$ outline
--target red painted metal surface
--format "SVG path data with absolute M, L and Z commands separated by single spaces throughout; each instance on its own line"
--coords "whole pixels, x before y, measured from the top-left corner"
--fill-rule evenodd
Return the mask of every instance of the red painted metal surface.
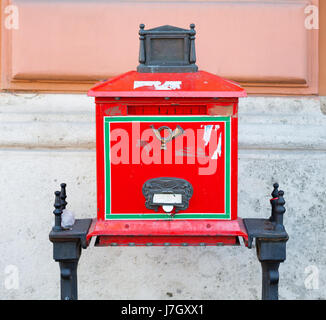
M 137 221 L 133 220 L 117 221 L 107 221 L 94 219 L 94 221 L 87 236 L 88 242 L 92 236 L 98 236 L 103 239 L 98 243 L 105 244 L 103 243 L 112 244 L 112 243 L 123 244 L 136 243 L 140 245 L 145 245 L 148 243 L 162 245 L 167 242 L 173 245 L 181 245 L 182 243 L 197 244 L 204 243 L 208 245 L 215 245 L 223 243 L 228 244 L 235 244 L 238 242 L 237 237 L 242 237 L 247 246 L 248 237 L 241 218 L 230 221 L 202 220 L 191 220 L 147 221 L 141 220 Z
M 173 130 L 179 125 L 186 131 L 190 132 L 195 131 L 200 137 L 195 137 L 190 134 L 190 139 L 181 136 L 169 143 L 166 150 L 161 150 L 161 142 L 154 137 L 148 122 L 139 122 L 139 137 L 149 135 L 148 140 L 152 139 L 149 144 L 146 140 L 140 140 L 145 144 L 134 147 L 136 143 L 129 143 L 127 156 L 122 157 L 119 152 L 120 140 L 111 142 L 111 148 L 110 161 L 118 165 L 111 165 L 110 172 L 111 198 L 110 202 L 112 215 L 135 214 L 151 214 L 155 212 L 144 207 L 144 197 L 142 193 L 142 186 L 148 179 L 160 177 L 176 177 L 184 179 L 192 184 L 194 191 L 189 208 L 182 212 L 182 214 L 193 213 L 213 213 L 218 212 L 223 213 L 225 205 L 225 195 L 226 191 L 223 186 L 226 173 L 225 162 L 225 152 L 224 136 L 226 131 L 224 122 L 208 121 L 203 124 L 213 126 L 219 125 L 219 129 L 212 131 L 210 144 L 205 147 L 205 142 L 202 138 L 204 131 L 202 122 L 189 122 L 185 123 L 175 120 L 175 122 L 155 122 L 156 128 L 167 125 Z M 110 124 L 110 132 L 116 132 L 121 129 L 131 137 L 134 126 L 138 129 L 132 122 L 122 122 Z M 217 160 L 210 160 L 217 147 L 220 136 L 222 142 L 221 155 Z M 198 158 L 193 156 L 200 147 L 205 153 L 205 159 L 201 154 Z M 137 160 L 137 152 L 141 160 L 137 163 L 132 163 L 133 157 Z M 146 150 L 147 145 L 152 147 L 152 154 Z M 159 208 L 158 214 L 164 214 L 163 209 Z M 201 170 L 209 174 L 200 174 Z M 121 158 L 125 163 L 119 162 Z M 125 182 L 132 179 L 131 183 Z M 236 218 L 236 212 L 232 215 Z M 153 159 L 153 163 L 148 164 Z
M 116 112 L 124 107 L 128 108 L 125 114 L 129 115 L 129 111 L 130 107 L 136 111 L 136 115 L 141 115 L 150 113 L 145 109 L 149 108 L 152 114 L 157 115 L 157 111 L 159 115 L 170 108 L 181 110 L 181 114 L 197 116 L 199 110 L 206 110 L 207 114 L 209 113 L 209 107 L 219 105 L 227 111 L 229 106 L 235 114 L 231 117 L 232 128 L 231 155 L 231 163 L 232 205 L 231 210 L 232 214 L 231 219 L 237 219 L 237 112 L 237 99 L 212 99 L 191 99 L 171 99 L 167 102 L 166 100 L 161 98 L 155 99 L 151 98 L 131 99 L 122 98 L 118 103 L 112 98 L 97 98 L 96 119 L 97 125 L 97 186 L 98 208 L 98 219 L 105 219 L 104 197 L 105 193 L 104 176 L 105 172 L 104 155 L 104 141 L 103 122 L 104 117 L 111 113 L 112 108 Z M 141 193 L 139 201 L 144 204 L 144 199 Z M 124 200 L 125 194 L 121 194 L 120 202 Z M 142 170 L 151 171 L 151 167 Z M 187 170 L 187 166 L 183 166 L 183 170 Z M 161 171 L 159 166 L 155 169 Z M 212 185 L 212 192 L 214 192 L 214 186 Z M 221 113 L 220 116 L 228 116 Z M 116 170 L 124 170 L 118 167 Z M 199 176 L 198 181 L 203 178 Z M 153 175 L 156 175 L 154 169 Z M 136 180 L 136 183 L 142 183 Z M 123 186 L 122 181 L 120 186 Z M 122 112 L 120 115 L 124 115 Z M 142 172 L 137 173 L 142 174 Z
M 126 73 L 97 85 L 88 92 L 88 96 L 103 97 L 189 97 L 193 98 L 198 97 L 242 97 L 246 96 L 245 90 L 235 83 L 204 71 L 200 71 L 192 73 L 139 73 L 135 71 L 130 71 Z M 173 89 L 165 89 L 171 81 L 176 83 L 177 87 Z M 156 82 L 155 84 L 149 82 Z M 139 82 L 148 82 L 142 83 Z
M 96 246 L 204 246 L 239 245 L 239 241 L 237 237 L 229 236 L 113 236 L 99 236 L 96 241 Z
M 219 245 L 223 243 L 227 245 L 238 245 L 238 237 L 242 237 L 247 245 L 247 235 L 241 219 L 237 217 L 237 167 L 238 121 L 237 117 L 238 105 L 238 98 L 246 95 L 245 91 L 234 83 L 203 71 L 196 73 L 142 74 L 132 71 L 113 79 L 99 84 L 89 91 L 89 96 L 95 96 L 96 108 L 96 138 L 97 160 L 97 219 L 94 220 L 87 237 L 88 241 L 96 235 L 98 245 L 152 245 L 182 245 L 186 244 L 191 245 Z M 207 219 L 197 220 L 188 219 L 138 220 L 106 220 L 105 209 L 105 174 L 107 169 L 105 164 L 104 121 L 105 117 L 138 116 L 206 116 L 229 117 L 231 126 L 231 150 L 230 158 L 231 168 L 230 173 L 231 213 L 230 220 L 211 220 Z M 125 169 L 117 167 L 118 172 L 113 179 L 117 179 L 115 185 L 122 185 L 129 182 L 128 175 L 124 177 L 124 171 L 128 171 L 128 165 Z M 123 187 L 113 191 L 111 196 L 120 201 L 129 201 L 123 193 Z M 141 200 L 134 198 L 130 203 L 137 203 L 138 211 L 145 201 L 139 190 L 137 197 L 141 196 Z M 160 176 L 160 166 L 147 169 L 156 176 Z M 133 183 L 140 189 L 143 182 L 140 175 Z M 169 81 L 175 82 L 180 80 L 181 84 L 171 89 L 167 83 Z M 197 190 L 203 182 L 199 179 L 195 179 L 193 183 Z M 211 189 L 214 198 L 214 193 L 217 189 L 212 184 Z M 145 85 L 139 83 L 135 86 L 135 81 L 145 81 Z M 184 165 L 184 174 L 187 174 L 187 165 Z M 208 200 L 202 194 L 202 201 Z M 123 204 L 124 209 L 128 209 L 128 205 Z M 116 210 L 123 210 L 116 206 Z M 129 189 L 128 194 L 134 191 Z

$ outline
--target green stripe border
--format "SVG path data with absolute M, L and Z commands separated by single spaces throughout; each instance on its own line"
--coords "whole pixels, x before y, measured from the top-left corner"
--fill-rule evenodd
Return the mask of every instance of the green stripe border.
M 105 182 L 105 219 L 108 220 L 145 220 L 149 219 L 156 220 L 195 219 L 205 219 L 226 220 L 230 220 L 231 216 L 230 208 L 231 204 L 230 187 L 231 189 L 231 121 L 230 117 L 202 116 L 151 116 L 133 116 L 111 117 L 108 116 L 104 117 L 104 142 L 105 154 L 104 158 Z M 208 213 L 203 214 L 197 213 L 177 214 L 172 218 L 166 214 L 111 214 L 111 165 L 107 166 L 106 164 L 110 163 L 110 155 L 111 145 L 109 137 L 110 137 L 110 123 L 115 122 L 117 123 L 122 122 L 176 122 L 174 121 L 185 122 L 225 122 L 225 202 L 225 213 L 221 214 L 213 213 L 208 214 Z M 109 138 L 108 147 L 107 149 L 107 138 Z M 107 212 L 107 208 L 109 208 L 109 212 Z

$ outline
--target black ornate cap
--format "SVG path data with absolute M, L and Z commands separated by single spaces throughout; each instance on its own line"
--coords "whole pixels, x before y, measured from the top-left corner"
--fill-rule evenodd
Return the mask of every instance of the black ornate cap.
M 144 29 L 145 25 L 141 23 L 139 32 L 140 38 L 139 64 L 137 68 L 137 72 L 145 73 L 188 72 L 197 72 L 198 68 L 196 64 L 195 39 L 195 35 L 196 33 L 194 24 L 190 24 L 190 28 L 189 30 L 167 25 L 147 30 Z

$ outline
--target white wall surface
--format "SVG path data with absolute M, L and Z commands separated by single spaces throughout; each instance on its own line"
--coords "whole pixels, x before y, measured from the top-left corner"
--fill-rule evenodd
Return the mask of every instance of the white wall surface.
M 56 299 L 60 298 L 59 277 L 59 266 L 52 258 L 52 245 L 47 238 L 54 221 L 53 213 L 54 192 L 62 181 L 67 183 L 68 207 L 75 212 L 77 218 L 96 217 L 95 117 L 93 100 L 85 95 L 43 94 L 10 94 L 2 93 L 0 100 L 0 299 Z M 273 183 L 277 181 L 285 192 L 286 209 L 284 220 L 290 239 L 287 244 L 287 259 L 280 267 L 279 299 L 326 299 L 326 236 L 325 232 L 326 200 L 326 99 L 317 97 L 250 97 L 241 100 L 239 116 L 239 217 L 270 217 L 269 199 Z M 82 252 L 78 270 L 79 299 L 261 299 L 261 271 L 255 250 L 243 247 L 153 247 L 149 248 L 135 247 L 94 247 L 93 244 Z M 18 275 L 17 287 L 11 280 L 16 271 Z M 314 277 L 316 282 L 308 281 Z

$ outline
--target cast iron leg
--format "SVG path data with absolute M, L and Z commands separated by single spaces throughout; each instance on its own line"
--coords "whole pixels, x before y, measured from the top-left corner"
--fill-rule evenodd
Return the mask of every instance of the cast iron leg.
M 261 264 L 262 268 L 262 300 L 278 300 L 279 268 L 280 263 L 285 261 L 286 255 L 286 241 L 268 241 L 257 238 L 256 240 L 257 252 L 257 256 Z
M 78 261 L 66 261 L 64 262 L 59 262 L 61 278 L 61 300 L 77 300 L 78 298 L 77 287 L 77 269 Z
M 278 269 L 280 264 L 279 262 L 263 261 L 265 262 L 261 262 L 262 268 L 262 300 L 278 300 L 278 292 L 279 274 Z
M 81 245 L 79 240 L 75 242 L 60 242 L 54 243 L 54 257 L 55 261 L 59 262 L 61 283 L 61 300 L 78 300 L 77 287 L 77 269 L 78 263 L 81 253 Z

